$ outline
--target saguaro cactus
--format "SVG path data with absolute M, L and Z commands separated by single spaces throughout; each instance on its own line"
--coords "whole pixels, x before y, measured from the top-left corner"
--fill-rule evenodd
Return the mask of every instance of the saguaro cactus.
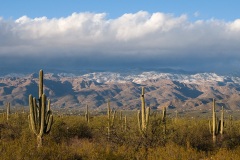
M 125 124 L 124 127 L 125 132 L 127 129 L 127 116 L 125 114 L 124 121 Z
M 144 91 L 144 87 L 142 87 L 141 102 L 141 112 L 139 109 L 138 112 L 137 116 L 138 120 L 138 124 L 140 132 L 145 133 L 147 129 L 149 120 L 150 109 L 148 106 L 146 109 L 145 104 L 145 100 L 144 96 L 145 92 Z
M 89 122 L 90 116 L 88 106 L 87 104 L 86 106 L 85 118 L 87 122 L 88 124 Z
M 212 125 L 213 123 L 212 128 L 213 142 L 214 143 L 216 143 L 216 135 L 218 134 L 217 129 L 217 119 L 215 109 L 215 99 L 213 99 L 213 103 L 212 114 Z
M 10 103 L 8 101 L 7 106 L 7 111 L 6 112 L 7 116 L 7 120 L 9 120 L 10 112 Z
M 42 145 L 42 139 L 44 134 L 48 134 L 50 132 L 53 121 L 53 117 L 52 112 L 50 108 L 50 100 L 46 100 L 46 96 L 43 92 L 43 72 L 44 71 L 40 70 L 39 75 L 39 95 L 38 104 L 36 98 L 31 95 L 29 95 L 29 104 L 30 112 L 29 119 L 30 127 L 33 132 L 37 137 L 37 141 L 38 147 L 41 147 Z M 47 101 L 47 105 L 46 102 Z
M 165 122 L 166 120 L 166 107 L 163 107 L 162 114 L 162 122 Z
M 166 107 L 163 107 L 162 114 L 162 121 L 164 129 L 163 130 L 165 136 L 166 133 Z
M 232 131 L 233 121 L 233 116 L 231 115 L 229 115 L 228 122 L 228 128 L 230 132 Z
M 122 110 L 121 109 L 119 115 L 119 119 L 121 122 L 123 118 L 122 117 Z
M 216 115 L 215 108 L 215 99 L 213 99 L 212 114 L 212 125 L 211 127 L 211 123 L 209 120 L 210 133 L 212 134 L 213 138 L 213 144 L 216 144 L 217 139 L 217 135 L 220 133 L 223 138 L 224 119 L 224 111 L 222 106 L 221 116 L 221 120 L 219 121 Z M 212 127 L 212 131 L 211 129 Z
M 221 115 L 220 128 L 220 133 L 222 138 L 223 138 L 224 128 L 224 108 L 222 105 Z
M 107 107 L 108 121 L 108 128 L 107 126 L 108 130 L 108 141 L 110 138 L 110 134 L 112 126 L 113 128 L 115 117 L 116 111 L 112 111 L 110 107 L 110 101 L 109 99 L 107 103 Z

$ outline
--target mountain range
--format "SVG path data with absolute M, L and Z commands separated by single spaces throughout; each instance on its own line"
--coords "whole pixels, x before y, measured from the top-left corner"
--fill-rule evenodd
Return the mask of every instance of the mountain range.
M 146 105 L 154 109 L 160 109 L 165 106 L 169 109 L 186 110 L 210 110 L 212 105 L 212 98 L 216 99 L 217 109 L 219 110 L 222 106 L 228 110 L 238 110 L 240 107 L 240 79 L 238 76 L 220 75 L 213 73 L 196 73 L 192 74 L 184 73 L 165 73 L 154 71 L 148 71 L 139 73 L 130 72 L 99 72 L 85 73 L 80 75 L 76 75 L 71 73 L 46 73 L 44 76 L 44 91 L 52 103 L 52 107 L 69 109 L 67 108 L 84 108 L 87 104 L 90 108 L 99 110 L 106 109 L 106 103 L 109 98 L 112 108 L 130 109 L 132 110 L 140 108 L 141 103 L 140 98 L 141 92 L 141 88 L 145 87 L 145 93 Z M 28 99 L 29 93 L 38 98 L 38 74 L 33 73 L 31 74 L 9 74 L 0 77 L 0 106 L 4 106 L 6 102 L 10 102 L 14 106 L 28 106 Z

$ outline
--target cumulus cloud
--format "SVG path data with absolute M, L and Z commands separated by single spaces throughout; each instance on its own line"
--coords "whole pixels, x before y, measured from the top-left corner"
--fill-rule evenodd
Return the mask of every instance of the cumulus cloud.
M 67 17 L 49 19 L 45 17 L 30 18 L 25 15 L 15 20 L 6 20 L 0 17 L 0 57 L 16 56 L 31 57 L 43 55 L 47 57 L 72 57 L 87 58 L 93 61 L 99 58 L 118 61 L 124 60 L 130 63 L 131 61 L 140 62 L 145 60 L 149 62 L 153 61 L 165 65 L 183 66 L 187 67 L 191 66 L 206 67 L 213 67 L 212 62 L 215 66 L 223 66 L 222 63 L 230 63 L 236 67 L 240 59 L 240 19 L 228 22 L 216 19 L 189 21 L 187 15 L 176 16 L 159 12 L 150 14 L 150 13 L 143 11 L 125 14 L 115 19 L 109 19 L 106 13 L 74 13 Z

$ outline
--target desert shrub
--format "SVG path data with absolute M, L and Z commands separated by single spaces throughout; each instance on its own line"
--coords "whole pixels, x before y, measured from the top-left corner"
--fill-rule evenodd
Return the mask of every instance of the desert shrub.
M 208 124 L 206 120 L 199 120 L 185 119 L 181 118 L 183 119 L 179 119 L 171 124 L 169 137 L 170 141 L 171 141 L 179 145 L 187 147 L 191 147 L 201 151 L 209 151 L 213 149 L 212 138 L 211 140 L 212 137 L 209 131 Z
M 69 138 L 68 132 L 68 128 L 66 123 L 61 119 L 55 119 L 50 133 L 50 140 L 51 138 L 54 142 L 59 143 L 68 141 L 70 137 Z
M 90 127 L 87 124 L 81 117 L 73 116 L 66 117 L 60 118 L 58 117 L 54 119 L 54 121 L 51 132 L 50 133 L 50 137 L 53 138 L 51 139 L 57 143 L 70 141 L 69 140 L 72 138 L 76 138 L 74 137 L 81 138 L 92 138 L 92 131 Z
M 240 146 L 240 126 L 239 121 L 235 121 L 231 127 L 231 129 L 227 124 L 225 128 L 223 137 L 219 139 L 222 148 L 231 149 L 233 149 L 239 146 Z
M 149 149 L 149 153 L 146 159 L 157 160 L 159 159 L 164 160 L 177 160 L 175 159 L 182 160 L 180 159 L 184 160 L 189 159 L 194 160 L 205 159 L 206 155 L 205 153 L 200 151 L 200 152 L 196 150 L 191 148 L 189 149 L 187 149 L 184 147 L 171 142 L 167 143 L 166 144 L 164 147 L 162 146 L 151 148 Z M 140 157 L 139 159 L 144 159 Z
M 166 128 L 166 133 L 162 122 L 160 114 L 150 117 L 149 125 L 146 133 L 142 134 L 138 128 L 137 118 L 135 112 L 128 114 L 127 126 L 126 131 L 122 123 L 116 115 L 114 125 L 112 126 L 109 140 L 107 134 L 107 115 L 92 116 L 89 124 L 85 121 L 84 116 L 72 116 L 54 117 L 54 122 L 50 134 L 43 137 L 43 148 L 37 148 L 36 141 L 36 137 L 29 128 L 28 119 L 27 114 L 20 114 L 12 115 L 8 121 L 3 117 L 0 117 L 0 157 L 4 157 L 4 160 L 13 159 L 88 159 L 140 159 L 165 159 L 169 160 L 174 159 L 205 159 L 209 158 L 216 159 L 239 159 L 240 155 L 240 121 L 234 121 L 231 128 L 226 124 L 223 139 L 219 134 L 216 145 L 212 145 L 212 136 L 209 131 L 208 125 L 208 121 L 204 119 L 179 118 L 176 120 L 167 117 Z
M 69 126 L 68 131 L 70 137 L 86 138 L 92 138 L 92 134 L 91 129 L 87 124 L 83 122 L 78 122 L 80 123 L 76 123 Z

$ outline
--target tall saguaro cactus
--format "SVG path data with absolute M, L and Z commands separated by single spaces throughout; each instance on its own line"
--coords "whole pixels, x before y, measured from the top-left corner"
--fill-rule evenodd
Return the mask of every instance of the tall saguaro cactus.
M 85 120 L 86 118 L 87 123 L 91 122 L 89 121 L 90 119 L 90 117 L 88 105 L 86 105 Z
M 221 115 L 220 128 L 220 133 L 222 138 L 223 138 L 224 128 L 224 109 L 222 105 Z
M 166 107 L 163 107 L 162 114 L 162 121 L 164 129 L 163 130 L 165 136 L 166 133 Z
M 212 134 L 213 138 L 213 144 L 216 144 L 217 139 L 217 135 L 220 133 L 222 138 L 223 138 L 223 134 L 224 122 L 224 111 L 222 106 L 221 117 L 221 119 L 220 122 L 217 118 L 215 110 L 215 99 L 213 99 L 212 114 L 212 125 L 211 127 L 211 123 L 209 120 L 210 133 Z M 211 129 L 212 127 L 212 131 Z
M 218 134 L 217 131 L 217 119 L 215 109 L 215 99 L 213 99 L 213 104 L 212 108 L 213 106 L 212 111 L 212 128 L 213 142 L 215 145 L 216 141 L 216 135 Z
M 125 123 L 124 127 L 124 131 L 128 130 L 127 129 L 127 116 L 125 114 L 124 121 L 124 125 Z
M 166 120 L 166 107 L 163 107 L 162 114 L 162 122 L 164 123 Z
M 107 103 L 107 107 L 108 121 L 108 141 L 110 138 L 110 134 L 112 126 L 113 128 L 115 117 L 116 111 L 112 111 L 110 107 L 110 101 L 109 99 Z
M 138 119 L 138 124 L 140 132 L 145 133 L 147 129 L 148 125 L 150 110 L 150 109 L 148 106 L 146 109 L 145 104 L 145 100 L 144 96 L 145 92 L 144 91 L 144 87 L 142 87 L 141 102 L 141 112 L 139 109 L 137 117 Z
M 7 120 L 9 120 L 10 112 L 10 103 L 8 101 L 7 106 L 7 111 L 6 112 L 7 116 Z
M 41 147 L 42 145 L 42 139 L 44 134 L 48 134 L 50 132 L 53 121 L 53 117 L 52 112 L 50 108 L 50 100 L 46 101 L 46 96 L 43 92 L 43 72 L 44 71 L 40 70 L 39 75 L 39 95 L 38 102 L 37 104 L 37 99 L 31 95 L 29 95 L 29 104 L 30 112 L 29 119 L 30 127 L 33 132 L 37 137 L 37 141 L 38 147 Z

